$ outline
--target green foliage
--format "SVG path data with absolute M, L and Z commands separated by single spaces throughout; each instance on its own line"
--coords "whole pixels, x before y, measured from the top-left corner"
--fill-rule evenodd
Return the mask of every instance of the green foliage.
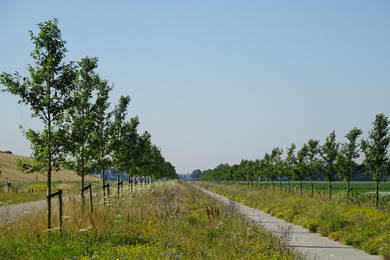
M 66 42 L 61 39 L 61 32 L 58 27 L 58 20 L 54 19 L 43 23 L 38 24 L 40 31 L 37 36 L 30 30 L 31 39 L 35 45 L 35 49 L 30 53 L 35 62 L 36 68 L 28 64 L 29 77 L 21 77 L 17 71 L 12 75 L 3 71 L 0 77 L 0 83 L 7 87 L 3 90 L 20 97 L 19 103 L 30 105 L 32 112 L 32 117 L 38 117 L 44 124 L 42 132 L 31 129 L 23 130 L 24 134 L 30 142 L 33 150 L 34 167 L 37 170 L 47 169 L 48 183 L 48 194 L 51 195 L 51 169 L 58 170 L 64 160 L 64 155 L 66 152 L 63 148 L 63 144 L 65 132 L 61 125 L 66 110 L 73 105 L 73 99 L 71 94 L 75 87 L 75 79 L 77 74 L 73 63 L 64 64 L 63 60 L 67 51 L 65 47 Z M 48 226 L 50 229 L 51 223 L 51 201 L 49 197 L 48 202 Z
M 389 130 L 390 127 L 388 118 L 382 114 L 378 114 L 373 124 L 373 129 L 369 133 L 369 139 L 361 139 L 361 145 L 362 149 L 365 155 L 364 163 L 371 169 L 370 173 L 373 179 L 376 180 L 381 181 L 386 174 L 383 170 L 382 172 L 381 169 L 389 160 L 387 156 L 388 149 L 390 141 Z
M 378 208 L 379 194 L 378 187 L 378 183 L 383 180 L 385 176 L 389 175 L 388 167 L 389 163 L 389 159 L 387 156 L 388 149 L 390 142 L 389 130 L 390 128 L 390 123 L 387 117 L 383 114 L 378 114 L 373 124 L 373 129 L 369 133 L 369 140 L 361 139 L 361 145 L 362 149 L 365 155 L 364 163 L 370 169 L 369 171 L 373 179 L 377 182 L 376 198 L 375 203 Z

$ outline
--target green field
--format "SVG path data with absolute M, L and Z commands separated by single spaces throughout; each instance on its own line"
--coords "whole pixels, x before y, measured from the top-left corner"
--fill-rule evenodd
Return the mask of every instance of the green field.
M 375 192 L 375 188 L 376 184 L 374 181 L 350 181 L 350 188 L 352 188 L 354 194 L 361 194 Z M 343 181 L 336 181 L 331 183 L 332 187 L 332 193 L 346 192 L 347 188 L 347 183 Z M 252 185 L 261 185 L 271 187 L 279 188 L 281 183 L 283 189 L 288 187 L 288 181 L 275 181 L 273 186 L 271 181 L 265 182 L 264 180 L 261 184 L 258 182 L 253 182 L 252 181 Z M 327 192 L 328 188 L 328 181 L 313 181 L 314 190 L 317 192 Z M 379 192 L 390 192 L 390 182 L 379 182 Z M 304 191 L 310 190 L 310 181 L 302 181 L 302 187 Z M 290 181 L 291 188 L 299 189 L 300 185 L 299 181 Z M 241 182 L 242 184 L 249 185 L 251 184 L 250 182 Z

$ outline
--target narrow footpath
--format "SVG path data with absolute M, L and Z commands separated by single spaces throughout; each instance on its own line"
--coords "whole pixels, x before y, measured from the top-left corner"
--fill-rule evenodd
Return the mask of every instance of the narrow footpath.
M 296 225 L 290 223 L 272 216 L 260 210 L 251 208 L 235 201 L 239 207 L 242 213 L 246 215 L 251 219 L 262 224 L 266 229 L 276 235 L 280 235 L 279 233 L 290 229 L 293 233 L 291 241 L 289 243 L 289 247 L 302 253 L 310 259 L 315 259 L 326 260 L 330 259 L 359 260 L 376 260 L 383 259 L 379 256 L 370 255 L 365 252 L 329 239 L 318 234 L 309 232 L 308 230 L 300 226 Z M 226 204 L 230 204 L 232 202 L 227 198 L 204 189 L 194 185 L 197 188 Z

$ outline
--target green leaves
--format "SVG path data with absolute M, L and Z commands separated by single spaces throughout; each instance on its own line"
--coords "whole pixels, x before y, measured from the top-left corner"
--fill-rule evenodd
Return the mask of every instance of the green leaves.
M 369 133 L 369 139 L 361 139 L 361 147 L 365 155 L 364 163 L 372 169 L 370 172 L 374 180 L 380 180 L 384 177 L 380 168 L 389 162 L 389 158 L 387 156 L 388 149 L 390 141 L 389 131 L 390 125 L 389 127 L 390 122 L 386 116 L 382 114 L 378 114 L 375 119 L 373 123 L 373 129 Z

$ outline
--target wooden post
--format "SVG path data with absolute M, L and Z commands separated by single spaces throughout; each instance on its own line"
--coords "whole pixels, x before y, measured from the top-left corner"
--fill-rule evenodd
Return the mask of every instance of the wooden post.
M 119 181 L 121 182 L 118 182 L 118 197 L 120 194 L 120 188 L 121 186 L 123 190 L 123 181 Z
M 88 189 L 90 190 L 90 204 L 91 212 L 93 212 L 92 197 L 92 191 L 91 187 L 92 187 L 90 183 L 89 185 L 88 185 L 81 190 L 82 194 L 83 192 L 84 191 Z M 84 199 L 82 195 L 82 200 Z M 84 204 L 83 206 L 83 211 L 84 209 Z
M 62 230 L 63 224 L 63 211 L 62 207 L 63 209 L 62 194 L 62 189 L 58 189 L 58 192 L 51 194 L 47 196 L 47 199 L 52 199 L 50 198 L 57 196 L 58 194 L 59 198 L 59 226 L 60 230 Z
M 92 187 L 90 183 L 90 208 L 91 212 L 93 212 L 93 208 L 92 193 Z
M 60 189 L 58 190 L 59 202 L 59 227 L 61 231 L 63 228 L 63 208 L 62 193 L 62 189 Z
M 109 183 L 108 183 L 103 186 L 103 190 L 105 190 L 106 187 L 107 189 L 107 196 L 109 197 L 110 196 Z M 103 197 L 104 204 L 105 206 L 105 197 Z

